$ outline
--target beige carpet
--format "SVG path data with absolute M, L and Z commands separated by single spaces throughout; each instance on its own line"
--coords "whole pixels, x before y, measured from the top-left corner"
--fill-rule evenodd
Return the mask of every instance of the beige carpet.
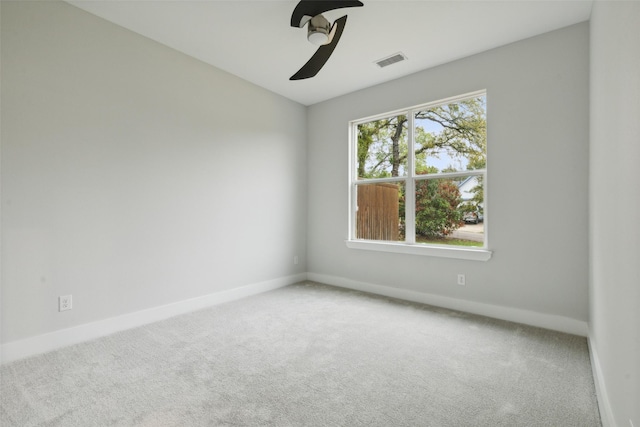
M 1 372 L 0 426 L 291 426 L 528 426 L 583 427 L 600 426 L 587 346 L 584 338 L 312 283 L 303 283 L 175 318 L 3 366 Z

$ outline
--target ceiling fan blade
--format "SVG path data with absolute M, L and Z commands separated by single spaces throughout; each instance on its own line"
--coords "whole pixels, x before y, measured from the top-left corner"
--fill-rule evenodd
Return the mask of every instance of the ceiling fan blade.
M 309 78 L 315 76 L 329 59 L 341 37 L 343 31 L 347 20 L 347 16 L 343 16 L 335 21 L 331 33 L 331 39 L 330 43 L 319 47 L 315 54 L 311 58 L 299 71 L 290 78 L 290 80 L 300 80 Z
M 291 26 L 301 28 L 313 17 L 328 11 L 341 8 L 352 7 L 359 7 L 364 5 L 361 1 L 345 0 L 341 1 L 325 0 L 318 1 L 316 0 L 301 0 L 295 8 L 291 18 Z

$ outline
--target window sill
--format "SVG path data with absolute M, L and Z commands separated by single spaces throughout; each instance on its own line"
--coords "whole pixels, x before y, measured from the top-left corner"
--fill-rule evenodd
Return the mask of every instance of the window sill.
M 492 251 L 479 248 L 455 247 L 415 244 L 410 244 L 391 242 L 385 242 L 361 240 L 346 240 L 347 247 L 354 249 L 407 254 L 448 258 L 479 261 L 488 261 L 492 255 Z

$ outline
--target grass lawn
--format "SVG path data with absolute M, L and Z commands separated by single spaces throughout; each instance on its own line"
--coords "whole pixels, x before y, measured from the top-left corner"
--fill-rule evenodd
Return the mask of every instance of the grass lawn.
M 416 236 L 416 242 L 419 243 L 435 244 L 448 245 L 462 246 L 479 247 L 483 247 L 483 242 L 472 241 L 452 238 L 428 238 L 421 236 Z

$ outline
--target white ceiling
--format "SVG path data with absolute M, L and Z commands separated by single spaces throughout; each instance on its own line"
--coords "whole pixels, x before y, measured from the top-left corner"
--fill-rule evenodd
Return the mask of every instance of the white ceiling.
M 289 81 L 290 77 L 312 56 L 317 48 L 306 41 L 306 29 L 293 28 L 289 26 L 291 14 L 298 0 L 257 0 L 253 1 L 187 0 L 158 1 L 154 0 L 68 1 L 82 9 L 300 103 L 308 105 L 371 86 L 470 55 L 589 19 L 593 1 L 572 0 L 568 1 L 555 0 L 447 1 L 362 0 L 365 7 L 334 10 L 324 14 L 331 22 L 347 13 L 348 19 L 345 31 L 333 55 L 316 77 L 307 80 Z M 382 69 L 373 62 L 398 52 L 403 52 L 409 59 Z

